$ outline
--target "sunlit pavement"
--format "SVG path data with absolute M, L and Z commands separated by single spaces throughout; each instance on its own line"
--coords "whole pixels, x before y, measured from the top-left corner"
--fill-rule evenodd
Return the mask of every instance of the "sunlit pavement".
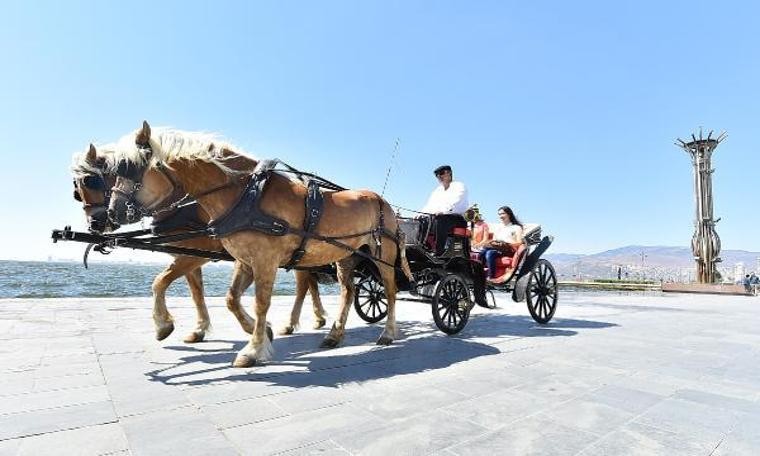
M 186 455 L 262 454 L 617 455 L 758 455 L 760 446 L 760 298 L 645 294 L 612 295 L 563 293 L 553 322 L 543 327 L 533 323 L 525 306 L 499 296 L 499 310 L 475 309 L 465 330 L 454 338 L 437 331 L 427 304 L 399 302 L 398 317 L 402 337 L 389 347 L 374 346 L 383 324 L 365 325 L 352 309 L 346 339 L 338 350 L 317 349 L 326 329 L 314 330 L 307 299 L 300 333 L 275 338 L 276 359 L 263 366 L 247 369 L 230 368 L 234 355 L 248 340 L 219 297 L 208 299 L 214 330 L 203 343 L 192 345 L 181 342 L 196 320 L 189 298 L 168 298 L 177 325 L 174 333 L 161 343 L 154 340 L 150 299 L 84 299 L 0 300 L 0 454 Z M 291 297 L 277 297 L 269 314 L 275 330 L 287 319 Z M 336 296 L 324 298 L 331 317 L 337 314 Z

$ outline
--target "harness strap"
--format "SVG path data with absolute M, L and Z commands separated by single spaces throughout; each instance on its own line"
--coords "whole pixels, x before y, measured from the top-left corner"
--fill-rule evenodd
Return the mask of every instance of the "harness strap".
M 306 211 L 303 228 L 306 233 L 313 233 L 322 215 L 324 204 L 324 200 L 319 183 L 314 180 L 309 180 L 307 186 L 307 196 L 305 200 L 305 211 Z M 284 266 L 286 270 L 292 269 L 302 258 L 306 252 L 305 248 L 308 238 L 303 236 L 298 247 L 294 250 L 288 263 Z

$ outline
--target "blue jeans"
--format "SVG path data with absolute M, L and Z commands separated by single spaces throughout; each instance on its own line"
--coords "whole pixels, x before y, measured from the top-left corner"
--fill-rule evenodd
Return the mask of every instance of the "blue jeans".
M 491 248 L 486 248 L 479 253 L 479 258 L 481 262 L 487 265 L 488 271 L 488 278 L 493 278 L 494 273 L 496 269 L 496 260 L 503 254 L 499 250 Z

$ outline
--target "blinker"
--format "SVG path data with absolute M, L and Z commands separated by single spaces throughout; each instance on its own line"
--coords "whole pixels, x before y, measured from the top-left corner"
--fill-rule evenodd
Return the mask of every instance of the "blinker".
M 137 166 L 130 162 L 125 160 L 121 160 L 118 164 L 116 170 L 116 175 L 133 181 L 139 181 L 141 174 L 141 169 Z
M 82 180 L 82 185 L 87 188 L 93 190 L 104 190 L 106 186 L 102 176 L 98 175 L 86 175 Z

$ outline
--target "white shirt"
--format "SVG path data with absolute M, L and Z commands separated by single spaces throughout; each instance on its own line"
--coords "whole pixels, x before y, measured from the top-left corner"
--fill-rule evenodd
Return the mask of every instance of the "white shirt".
M 421 211 L 428 213 L 463 214 L 469 206 L 467 189 L 463 183 L 456 181 L 452 181 L 446 190 L 442 184 L 437 186 L 431 194 L 426 204 Z
M 489 224 L 489 227 L 493 233 L 493 240 L 505 242 L 512 244 L 517 244 L 523 242 L 523 229 L 519 225 L 513 224 L 496 223 L 492 225 Z

